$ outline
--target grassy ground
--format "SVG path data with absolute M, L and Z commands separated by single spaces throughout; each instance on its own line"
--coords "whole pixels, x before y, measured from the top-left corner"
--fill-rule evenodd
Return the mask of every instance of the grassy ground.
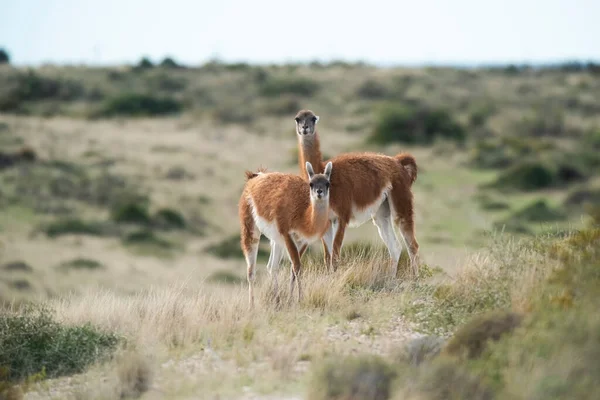
M 445 340 L 477 314 L 498 308 L 531 313 L 532 291 L 560 263 L 538 249 L 534 237 L 546 247 L 553 245 L 543 235 L 569 231 L 585 226 L 584 204 L 596 201 L 600 178 L 593 173 L 594 130 L 600 125 L 592 97 L 598 82 L 591 73 L 558 71 L 534 72 L 382 69 L 360 66 L 237 67 L 213 65 L 198 69 L 152 70 L 57 68 L 42 68 L 26 79 L 39 83 L 37 97 L 14 88 L 15 76 L 24 73 L 4 66 L 0 75 L 8 83 L 0 94 L 0 150 L 7 153 L 30 145 L 38 160 L 0 169 L 0 301 L 45 304 L 55 312 L 55 320 L 66 326 L 91 325 L 124 338 L 111 361 L 88 366 L 79 374 L 53 377 L 25 386 L 27 398 L 111 398 L 122 396 L 150 398 L 267 398 L 271 395 L 302 399 L 319 380 L 317 368 L 342 355 L 375 354 L 388 360 L 416 339 L 436 335 Z M 304 279 L 305 302 L 276 309 L 269 295 L 269 279 L 263 267 L 258 267 L 258 308 L 248 312 L 245 268 L 238 242 L 237 202 L 243 183 L 243 170 L 265 166 L 272 170 L 298 172 L 293 114 L 305 106 L 319 113 L 322 148 L 326 156 L 357 150 L 373 150 L 391 154 L 410 150 L 420 166 L 414 187 L 417 235 L 424 265 L 419 283 L 392 279 L 382 267 L 385 253 L 373 224 L 347 230 L 343 266 L 334 274 L 323 274 L 319 243 L 308 253 Z M 467 134 L 465 143 L 443 140 L 411 145 L 399 143 L 366 144 L 370 135 L 380 124 L 379 106 L 393 104 L 445 109 Z M 182 112 L 176 115 L 98 118 L 107 102 L 131 92 L 143 92 L 149 86 L 151 93 L 182 101 Z M 527 156 L 540 163 L 561 165 L 544 187 L 515 190 L 507 174 Z M 499 383 L 486 375 L 484 384 L 502 394 Z M 474 362 L 463 367 L 471 370 L 496 371 Z M 287 262 L 279 273 L 280 283 L 288 280 Z M 420 387 L 421 398 L 437 398 Z M 519 142 L 493 142 L 507 138 L 519 137 Z M 585 161 L 583 167 L 563 160 Z

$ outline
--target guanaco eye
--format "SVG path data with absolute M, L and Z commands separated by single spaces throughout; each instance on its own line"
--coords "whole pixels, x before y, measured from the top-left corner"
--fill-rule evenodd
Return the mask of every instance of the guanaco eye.
M 330 184 L 328 181 L 326 184 L 327 189 L 328 187 L 329 189 Z
M 311 181 L 310 186 L 312 188 L 313 188 L 313 184 Z
M 299 123 L 300 122 L 300 118 L 296 117 L 295 119 L 296 123 Z
M 316 123 L 317 119 L 316 117 L 312 117 L 312 122 L 315 123 Z

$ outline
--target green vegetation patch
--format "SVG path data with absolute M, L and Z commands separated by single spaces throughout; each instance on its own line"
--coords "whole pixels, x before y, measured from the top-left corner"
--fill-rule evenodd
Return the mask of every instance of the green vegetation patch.
M 156 96 L 148 94 L 130 93 L 125 93 L 109 99 L 108 99 L 94 116 L 101 117 L 126 116 L 134 117 L 138 116 L 158 116 L 174 114 L 181 112 L 184 108 L 182 103 L 174 98 L 163 96 Z
M 448 110 L 420 106 L 385 105 L 379 111 L 376 118 L 374 130 L 368 140 L 370 143 L 385 144 L 396 142 L 427 145 L 432 144 L 436 138 L 442 138 L 462 142 L 466 139 L 466 132 L 462 125 L 453 119 L 452 115 Z
M 109 356 L 116 347 L 120 340 L 117 336 L 111 333 L 104 332 L 89 324 L 74 326 L 63 325 L 54 319 L 53 311 L 44 307 L 28 307 L 16 312 L 0 311 L 0 368 L 4 373 L 4 379 L 11 381 L 20 381 L 31 375 L 43 371 L 48 378 L 83 372 L 86 367 Z
M 326 360 L 323 364 L 319 363 L 313 373 L 307 398 L 313 400 L 348 399 L 365 399 L 384 400 L 389 398 L 392 390 L 392 383 L 397 373 L 389 362 L 375 355 L 367 356 L 352 356 L 340 358 L 333 360 Z

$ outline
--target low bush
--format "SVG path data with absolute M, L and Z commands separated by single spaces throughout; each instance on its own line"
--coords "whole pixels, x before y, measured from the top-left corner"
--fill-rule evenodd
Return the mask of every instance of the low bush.
M 55 320 L 52 310 L 42 307 L 29 307 L 16 312 L 0 311 L 0 369 L 4 370 L 7 381 L 20 381 L 33 374 L 44 371 L 48 378 L 82 372 L 88 365 L 101 360 L 112 352 L 120 341 L 118 337 L 111 333 L 103 332 L 91 325 L 70 326 L 62 325 Z
M 515 136 L 503 136 L 505 137 L 490 138 L 477 141 L 470 151 L 469 158 L 469 165 L 479 168 L 505 168 L 515 164 L 531 156 L 537 157 L 541 154 L 551 154 L 556 148 L 552 142 L 545 140 L 530 138 L 523 138 Z
M 417 144 L 428 145 L 433 143 L 436 138 L 442 138 L 459 142 L 463 142 L 466 138 L 466 131 L 458 122 L 454 121 L 450 113 L 444 110 L 425 107 L 394 105 L 387 105 L 381 108 L 376 118 L 374 131 L 367 141 L 378 144 L 385 144 L 395 142 L 401 142 L 409 144 Z
M 582 181 L 588 178 L 587 172 L 580 165 L 579 159 L 565 158 L 562 160 L 547 161 L 527 159 L 516 163 L 502 172 L 492 184 L 483 186 L 493 187 L 502 191 L 533 191 L 550 188 L 563 187 L 573 183 Z
M 116 205 L 111 212 L 111 219 L 118 223 L 129 223 L 147 226 L 151 224 L 151 218 L 149 214 L 147 202 L 139 203 L 125 202 L 127 203 Z
M 268 97 L 284 95 L 286 94 L 291 95 L 296 95 L 306 97 L 314 96 L 320 90 L 320 86 L 317 82 L 307 78 L 283 77 L 269 77 L 260 85 L 259 89 L 261 94 Z
M 179 211 L 169 208 L 163 208 L 156 211 L 152 218 L 154 225 L 159 228 L 164 229 L 186 229 L 186 222 L 185 218 Z
M 50 223 L 42 227 L 42 229 L 48 237 L 54 238 L 59 236 L 73 234 L 99 236 L 108 236 L 115 233 L 115 228 L 103 222 L 95 221 L 87 221 L 75 218 L 63 218 Z
M 82 83 L 71 79 L 61 78 L 54 78 L 43 76 L 31 70 L 24 72 L 19 72 L 15 75 L 9 76 L 1 76 L 0 78 L 4 78 L 0 92 L 0 111 L 9 112 L 20 112 L 24 111 L 28 102 L 33 102 L 45 100 L 62 101 L 71 101 L 79 98 L 83 98 L 85 94 L 85 89 Z
M 131 116 L 131 117 L 140 116 L 160 116 L 180 113 L 183 109 L 183 104 L 174 98 L 163 96 L 155 96 L 147 94 L 131 93 L 127 94 L 122 94 L 107 100 L 101 108 L 91 116 L 98 117 Z
M 243 259 L 244 257 L 241 249 L 240 234 L 229 237 L 219 242 L 205 248 L 206 252 L 220 258 L 226 259 L 231 258 L 238 258 Z M 257 259 L 262 260 L 267 260 L 269 256 L 269 250 L 265 250 L 264 245 L 268 243 L 268 240 L 261 234 L 261 240 L 263 247 L 259 247 Z
M 522 321 L 522 315 L 512 312 L 504 310 L 494 310 L 475 317 L 457 329 L 457 330 L 444 348 L 442 353 L 471 358 L 476 358 L 481 355 L 489 341 L 498 341 L 502 335 L 512 332 Z
M 242 283 L 246 281 L 246 279 L 241 277 L 237 274 L 233 272 L 225 270 L 220 270 L 222 271 L 217 271 L 213 273 L 208 276 L 207 281 L 213 283 L 234 284 L 238 284 Z
M 321 365 L 317 364 L 313 374 L 307 398 L 313 400 L 325 400 L 342 399 L 346 400 L 359 399 L 385 400 L 389 398 L 392 390 L 392 383 L 397 373 L 390 363 L 378 356 L 356 356 L 344 357 L 333 360 L 328 360 Z
M 173 243 L 156 235 L 153 231 L 149 229 L 144 228 L 142 229 L 136 230 L 125 235 L 122 240 L 125 245 L 137 246 L 147 246 L 154 247 L 162 249 L 170 249 L 174 247 Z
M 103 264 L 95 260 L 86 258 L 77 258 L 65 262 L 60 264 L 59 268 L 66 271 L 69 270 L 93 270 L 104 269 L 105 267 Z

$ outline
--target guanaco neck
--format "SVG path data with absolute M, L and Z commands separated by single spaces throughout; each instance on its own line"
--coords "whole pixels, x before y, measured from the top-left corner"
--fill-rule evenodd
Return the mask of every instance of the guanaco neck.
M 308 181 L 308 176 L 305 165 L 307 161 L 311 163 L 315 174 L 323 173 L 324 169 L 322 163 L 322 155 L 320 149 L 320 143 L 317 130 L 314 135 L 308 136 L 299 136 L 299 165 L 302 178 Z
M 306 211 L 304 218 L 309 231 L 310 232 L 306 232 L 311 235 L 317 233 L 323 232 L 327 227 L 329 220 L 328 216 L 329 214 L 329 207 L 328 202 L 321 202 L 315 203 L 311 201 L 311 205 Z

